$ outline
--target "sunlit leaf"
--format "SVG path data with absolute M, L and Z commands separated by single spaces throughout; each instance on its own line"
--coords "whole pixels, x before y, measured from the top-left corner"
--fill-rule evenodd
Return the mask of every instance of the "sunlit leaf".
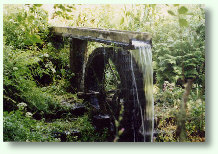
M 124 22 L 124 17 L 122 17 L 120 22 L 121 26 Z
M 34 4 L 34 6 L 39 7 L 40 7 L 44 4 Z
M 186 15 L 194 15 L 194 13 L 186 13 Z
M 168 13 L 171 15 L 175 16 L 175 13 L 173 11 L 169 10 L 168 9 Z
M 31 16 L 29 16 L 27 20 L 29 21 L 27 22 L 32 22 L 35 18 L 32 14 Z
M 60 3 L 59 8 L 64 11 L 67 9 L 61 4 Z
M 53 8 L 54 7 L 55 10 L 58 6 L 58 4 L 54 4 Z
M 188 26 L 188 23 L 186 19 L 180 18 L 179 21 L 179 25 L 182 27 L 184 27 Z
M 131 12 L 130 11 L 126 11 L 126 16 L 130 16 L 131 14 Z
M 72 12 L 72 10 L 70 9 L 66 9 L 67 12 Z
M 18 22 L 21 22 L 22 20 L 22 16 L 18 15 L 17 18 Z
M 189 10 L 185 7 L 183 6 L 179 8 L 178 11 L 179 14 L 186 14 L 188 11 Z
M 156 7 L 156 4 L 151 4 L 151 7 L 154 8 Z
M 62 13 L 63 12 L 59 11 L 54 12 L 58 15 L 62 15 Z
M 64 17 L 68 20 L 70 19 L 69 16 Z
M 41 43 L 39 44 L 43 43 L 43 42 L 40 37 L 39 35 L 35 34 L 31 36 L 33 37 L 31 38 L 33 43 Z

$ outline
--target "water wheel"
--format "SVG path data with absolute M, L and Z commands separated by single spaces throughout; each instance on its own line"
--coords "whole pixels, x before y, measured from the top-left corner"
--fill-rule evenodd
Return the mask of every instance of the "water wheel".
M 144 91 L 143 86 L 143 76 L 139 69 L 139 68 L 133 57 L 131 56 L 130 52 L 122 49 L 123 48 L 116 49 L 112 47 L 101 47 L 95 49 L 91 54 L 87 62 L 86 67 L 84 80 L 85 92 L 96 92 L 100 94 L 92 97 L 91 97 L 90 101 L 93 107 L 97 110 L 99 115 L 109 115 L 112 124 L 114 129 L 114 135 L 116 135 L 119 130 L 124 130 L 123 133 L 119 137 L 119 141 L 124 142 L 137 142 L 144 141 L 144 138 L 140 131 L 142 124 L 142 116 L 144 112 L 146 100 Z M 123 112 L 120 112 L 123 107 Z

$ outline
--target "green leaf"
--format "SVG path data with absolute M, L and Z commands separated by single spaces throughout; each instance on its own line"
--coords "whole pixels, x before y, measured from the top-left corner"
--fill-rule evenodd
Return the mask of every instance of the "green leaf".
M 156 4 L 151 4 L 151 7 L 154 9 L 156 6 Z
M 70 9 L 66 9 L 67 12 L 72 12 L 72 10 Z
M 179 6 L 179 4 L 174 4 L 174 6 Z
M 66 19 L 69 20 L 70 20 L 70 17 L 69 16 L 65 16 Z
M 18 15 L 17 18 L 18 22 L 21 22 L 22 20 L 22 16 Z
M 58 6 L 58 4 L 54 4 L 53 8 L 56 9 Z
M 186 19 L 180 18 L 179 21 L 179 25 L 182 27 L 184 27 L 188 26 L 188 23 Z
M 67 9 L 61 4 L 60 3 L 59 8 L 64 11 Z
M 43 42 L 40 37 L 39 35 L 35 34 L 33 34 L 31 38 L 33 43 L 33 44 L 38 43 L 42 44 Z
M 126 16 L 130 16 L 131 14 L 131 12 L 130 11 L 126 11 Z
M 32 15 L 27 18 L 28 22 L 31 22 L 36 18 Z
M 118 135 L 121 136 L 123 134 L 124 130 L 125 129 L 122 129 L 118 131 Z
M 185 7 L 183 6 L 179 8 L 178 11 L 179 14 L 186 14 L 188 11 L 189 10 Z
M 39 7 L 40 7 L 44 4 L 34 4 L 34 6 Z
M 71 9 L 76 10 L 76 8 L 72 6 Z
M 194 13 L 186 13 L 186 15 L 194 15 Z
M 168 10 L 168 13 L 171 15 L 176 16 L 174 12 L 170 10 Z
M 60 11 L 56 11 L 55 13 L 60 16 L 61 14 L 62 16 L 62 12 Z
M 124 17 L 122 17 L 120 22 L 121 26 L 124 22 Z
M 115 126 L 118 127 L 119 127 L 119 123 L 116 119 L 115 121 Z

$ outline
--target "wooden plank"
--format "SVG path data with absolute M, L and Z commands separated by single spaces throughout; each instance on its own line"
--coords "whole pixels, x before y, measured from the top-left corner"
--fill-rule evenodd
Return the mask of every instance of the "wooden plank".
M 86 28 L 78 27 L 80 28 L 72 27 L 52 27 L 52 32 L 53 32 L 58 35 L 66 36 L 70 36 L 71 37 L 86 40 L 93 41 L 105 43 L 113 43 L 130 45 L 132 44 L 132 40 L 145 41 L 151 41 L 151 36 L 149 33 L 145 32 L 139 32 L 127 31 L 113 30 L 109 30 L 90 28 Z

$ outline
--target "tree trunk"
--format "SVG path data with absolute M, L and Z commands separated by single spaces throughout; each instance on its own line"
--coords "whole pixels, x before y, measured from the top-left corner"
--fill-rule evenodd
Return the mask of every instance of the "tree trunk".
M 179 135 L 179 141 L 181 142 L 185 142 L 186 140 L 186 135 L 187 137 L 185 124 L 186 120 L 186 112 L 188 97 L 191 91 L 192 86 L 193 82 L 193 79 L 188 79 L 185 87 L 185 92 L 184 92 L 180 106 L 180 111 L 178 117 L 178 123 L 176 133 L 178 137 Z

